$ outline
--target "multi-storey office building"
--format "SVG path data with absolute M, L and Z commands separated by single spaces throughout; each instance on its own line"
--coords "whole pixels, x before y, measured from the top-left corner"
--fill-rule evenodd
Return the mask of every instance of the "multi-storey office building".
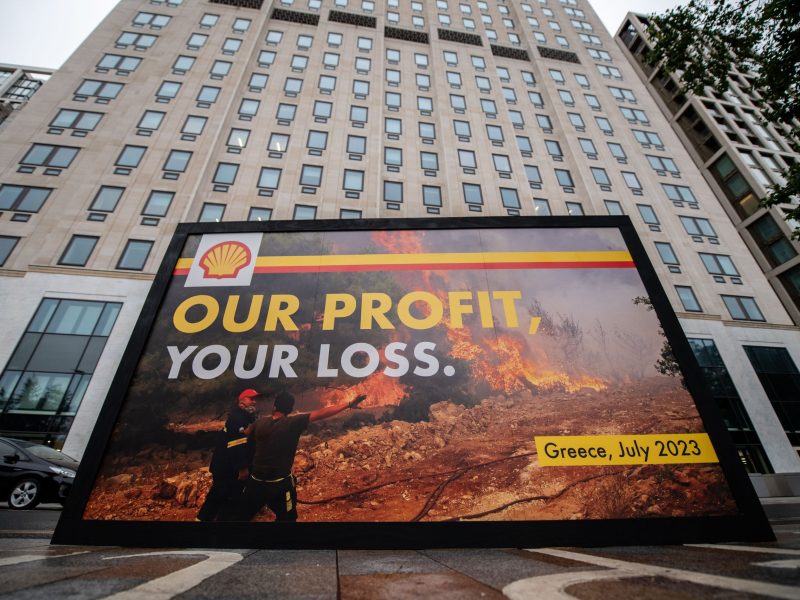
M 45 82 L 53 74 L 52 70 L 8 64 L 0 64 L 0 125 L 15 111 L 22 107 Z
M 665 118 L 586 1 L 367 0 L 123 0 L 6 130 L 0 154 L 2 282 L 6 306 L 0 351 L 3 432 L 45 440 L 80 455 L 171 233 L 180 221 L 501 215 L 630 214 L 686 331 L 715 386 L 744 461 L 752 471 L 798 472 L 795 431 L 783 426 L 772 405 L 792 405 L 793 397 L 775 395 L 771 383 L 778 375 L 796 386 L 800 347 L 798 330 Z M 784 361 L 779 375 L 760 366 L 775 354 Z
M 750 249 L 795 323 L 800 323 L 800 240 L 792 240 L 791 234 L 800 224 L 785 220 L 785 216 L 793 207 L 788 205 L 765 208 L 758 205 L 773 185 L 785 183 L 781 173 L 800 159 L 787 138 L 792 130 L 788 125 L 766 124 L 762 112 L 766 108 L 754 86 L 754 74 L 734 69 L 729 76 L 729 89 L 722 94 L 710 88 L 701 96 L 682 93 L 678 75 L 668 73 L 646 58 L 650 47 L 646 36 L 647 18 L 629 12 L 616 38 L 637 72 L 681 139 Z

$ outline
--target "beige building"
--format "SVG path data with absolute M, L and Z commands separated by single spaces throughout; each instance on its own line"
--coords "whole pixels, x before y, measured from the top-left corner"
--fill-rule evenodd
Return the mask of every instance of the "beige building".
M 785 359 L 779 376 L 797 386 L 800 340 L 797 327 L 706 181 L 633 68 L 585 1 L 365 0 L 171 0 L 123 0 L 4 131 L 0 154 L 0 282 L 4 294 L 0 431 L 42 440 L 81 455 L 169 238 L 178 222 L 486 215 L 630 215 L 705 371 L 724 393 L 716 394 L 745 465 L 753 472 L 800 472 L 796 438 L 773 409 L 793 399 L 776 395 L 761 367 L 764 356 Z

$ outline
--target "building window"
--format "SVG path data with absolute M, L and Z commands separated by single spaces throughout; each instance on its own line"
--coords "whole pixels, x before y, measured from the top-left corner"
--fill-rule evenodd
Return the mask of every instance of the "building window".
M 533 198 L 534 212 L 535 216 L 550 216 L 551 212 L 548 200 L 540 198 Z
M 188 115 L 181 130 L 182 133 L 188 135 L 193 136 L 202 134 L 207 121 L 206 117 L 192 115 Z
M 272 209 L 268 208 L 258 207 L 252 207 L 249 212 L 248 217 L 248 221 L 267 221 L 271 220 L 272 213 Z
M 114 211 L 125 189 L 121 187 L 107 186 L 101 186 L 94 198 L 89 210 L 94 211 L 110 213 Z
M 653 145 L 658 149 L 663 148 L 663 142 L 657 133 L 635 129 L 632 130 L 634 137 L 643 147 L 648 148 Z
M 684 216 L 678 216 L 687 234 L 697 237 L 703 237 L 716 238 L 716 233 L 708 219 Z
M 468 141 L 471 137 L 471 128 L 469 122 L 465 121 L 457 120 L 453 121 L 455 135 L 461 138 L 466 138 L 459 141 Z
M 667 265 L 680 265 L 679 261 L 670 243 L 664 242 L 655 242 L 655 246 L 658 252 L 663 263 Z
M 219 222 L 222 220 L 226 206 L 224 204 L 212 203 L 204 203 L 201 210 L 201 213 L 198 220 L 200 222 Z
M 215 60 L 212 66 L 210 73 L 212 79 L 221 79 L 230 73 L 232 67 L 232 63 L 228 61 Z
M 748 230 L 769 262 L 773 267 L 780 265 L 788 261 L 797 255 L 796 251 L 789 240 L 778 225 L 775 220 L 770 214 L 766 214 L 748 227 Z
M 174 192 L 160 191 L 151 191 L 151 192 L 141 214 L 145 216 L 160 217 L 166 216 L 174 196 Z
M 427 207 L 438 209 L 442 206 L 442 201 L 441 188 L 438 186 L 422 186 L 423 205 Z
M 249 91 L 254 92 L 259 92 L 263 90 L 266 86 L 269 80 L 269 76 L 265 74 L 257 73 L 252 73 L 248 85 Z
M 134 71 L 141 63 L 143 59 L 136 57 L 132 57 L 114 54 L 104 54 L 100 61 L 96 65 L 97 72 L 106 72 L 110 70 L 115 70 L 117 75 L 126 75 Z
M 147 149 L 146 147 L 130 145 L 125 145 L 115 163 L 116 166 L 128 168 L 134 168 L 138 167 Z
M 360 210 L 346 209 L 340 209 L 340 213 L 339 218 L 342 219 L 358 219 L 362 218 L 362 213 Z
M 632 191 L 636 195 L 640 195 L 642 191 L 641 183 L 639 182 L 638 178 L 634 172 L 628 172 L 622 171 L 621 173 L 626 184 Z
M 274 153 L 282 154 L 287 151 L 290 138 L 290 136 L 286 134 L 272 133 L 270 136 L 267 148 L 268 151 Z
M 24 165 L 39 166 L 45 166 L 55 168 L 68 168 L 80 149 L 78 148 L 63 146 L 57 146 L 45 144 L 33 144 L 20 163 Z
M 251 24 L 251 20 L 244 18 L 236 18 L 232 26 L 232 30 L 236 33 L 245 33 L 249 28 Z
M 146 12 L 138 12 L 132 23 L 135 26 L 143 27 L 147 25 L 154 29 L 159 29 L 164 27 L 169 24 L 171 17 L 166 15 L 157 14 Z
M 521 207 L 517 190 L 513 188 L 507 188 L 501 187 L 500 192 L 501 198 L 504 208 L 514 210 L 519 210 Z
M 574 189 L 574 183 L 573 179 L 569 170 L 563 169 L 554 169 L 556 177 L 559 184 L 563 188 L 570 189 L 570 190 Z
M 477 169 L 477 164 L 475 154 L 474 152 L 470 150 L 458 149 L 459 164 L 462 168 L 467 169 Z
M 528 157 L 532 156 L 532 146 L 530 140 L 527 136 L 515 136 L 516 143 L 519 150 L 524 157 Z
M 620 202 L 612 200 L 603 200 L 608 214 L 614 216 L 625 215 L 624 211 Z
M 176 172 L 185 172 L 192 155 L 192 152 L 176 150 L 171 150 L 165 163 L 162 170 Z
M 99 238 L 95 236 L 73 235 L 57 264 L 71 266 L 85 266 Z
M 420 165 L 423 170 L 428 171 L 438 171 L 439 167 L 438 158 L 438 154 L 434 152 L 420 152 Z
M 623 148 L 620 144 L 611 142 L 607 142 L 607 145 L 612 156 L 616 158 L 618 162 L 623 164 L 627 163 L 627 156 Z
M 4 266 L 10 255 L 13 251 L 20 238 L 11 236 L 0 236 L 0 267 Z
M 359 192 L 363 191 L 364 179 L 364 171 L 345 169 L 343 179 L 343 189 L 348 192 Z
M 303 165 L 301 170 L 300 185 L 303 186 L 319 187 L 321 183 L 323 167 L 314 165 Z
M 386 203 L 403 203 L 403 185 L 401 182 L 387 181 L 383 181 L 383 198 Z
M 306 147 L 310 150 L 312 150 L 320 152 L 326 149 L 327 145 L 328 133 L 324 131 L 310 130 L 308 134 Z
M 158 129 L 163 121 L 165 114 L 164 112 L 150 110 L 146 110 L 143 114 L 137 125 L 137 129 L 148 131 L 154 131 Z
M 305 205 L 297 204 L 294 208 L 293 219 L 298 220 L 312 220 L 316 218 L 316 207 L 314 206 Z
M 246 146 L 249 139 L 250 131 L 246 129 L 232 128 L 227 139 L 226 143 L 229 148 L 242 149 Z
M 509 158 L 507 155 L 499 154 L 492 154 L 493 163 L 496 171 L 501 174 L 507 174 L 512 172 L 512 170 Z
M 115 303 L 45 298 L 41 302 L 12 355 L 0 380 L 0 432 L 14 432 L 14 436 L 37 441 L 60 448 L 71 425 L 122 305 Z
M 259 54 L 257 61 L 258 65 L 263 68 L 267 68 L 274 63 L 276 57 L 276 53 L 274 51 L 262 50 Z
M 285 94 L 292 97 L 297 96 L 300 92 L 302 88 L 303 80 L 297 78 L 287 77 L 285 80 L 283 89 Z
M 680 177 L 680 172 L 674 161 L 670 158 L 651 155 L 645 155 L 651 167 L 660 175 L 664 175 L 669 173 L 676 177 Z
M 272 190 L 277 189 L 279 186 L 282 170 L 277 168 L 262 167 L 258 182 L 258 187 L 263 189 Z
M 651 206 L 642 204 L 637 204 L 637 208 L 644 223 L 652 226 L 656 226 L 661 225 L 659 221 L 656 214 Z
M 325 101 L 315 100 L 313 108 L 313 115 L 318 122 L 326 122 L 332 115 L 333 103 Z
M 595 120 L 599 128 L 605 135 L 613 135 L 613 127 L 608 119 L 604 117 L 597 117 L 596 115 Z
M 772 473 L 772 468 L 735 387 L 713 340 L 709 339 L 689 338 L 688 341 L 697 360 L 711 395 L 717 406 L 734 444 L 742 464 L 749 473 Z
M 337 80 L 336 77 L 327 75 L 320 75 L 318 82 L 318 87 L 321 93 L 326 94 L 332 93 L 335 89 Z
M 800 374 L 789 353 L 785 348 L 777 347 L 751 346 L 744 345 L 743 347 L 786 434 L 792 446 L 800 446 Z
M 211 103 L 215 103 L 218 98 L 221 89 L 217 87 L 211 86 L 202 86 L 200 90 L 196 99 L 199 105 L 210 105 Z
M 691 206 L 697 204 L 697 200 L 689 187 L 669 184 L 661 184 L 666 196 L 677 206 L 682 206 L 684 201 Z
M 223 44 L 222 49 L 223 54 L 230 55 L 235 54 L 241 48 L 242 40 L 234 38 L 226 38 Z
M 239 164 L 219 162 L 213 178 L 213 183 L 222 186 L 226 186 L 233 185 L 235 181 L 238 172 Z M 225 190 L 217 190 L 221 192 Z
M 606 188 L 610 189 L 611 183 L 606 171 L 602 168 L 596 167 L 591 167 L 590 169 L 594 179 L 597 184 L 602 188 Z
M 151 249 L 153 245 L 153 241 L 137 240 L 128 240 L 116 268 L 123 270 L 135 270 L 139 271 L 143 270 Z
M 5 210 L 30 213 L 36 213 L 40 210 L 52 191 L 52 189 L 35 187 L 11 185 L 0 185 L 0 210 Z
M 387 145 L 384 149 L 384 164 L 388 166 L 402 166 L 403 162 L 402 157 L 402 148 L 388 147 Z M 348 141 L 348 152 L 350 152 L 349 145 L 349 138 Z M 365 143 L 365 138 L 359 138 Z
M 527 180 L 531 187 L 537 189 L 541 188 L 542 181 L 540 171 L 538 167 L 533 165 L 528 165 L 524 165 Z
M 238 112 L 240 119 L 249 120 L 256 115 L 260 106 L 260 101 L 258 100 L 245 98 L 241 101 Z M 286 105 L 278 105 L 282 107 Z
M 480 206 L 483 205 L 483 200 L 481 186 L 477 184 L 462 183 L 463 194 L 465 203 L 472 206 L 478 207 L 477 210 L 480 210 Z
M 724 275 L 738 277 L 739 274 L 733 262 L 730 257 L 726 255 L 706 253 L 698 253 L 709 274 L 716 275 Z
M 575 202 L 566 202 L 567 212 L 569 216 L 583 216 L 584 214 L 583 208 L 581 203 Z
M 758 307 L 754 298 L 742 296 L 722 295 L 721 296 L 733 320 L 766 321 Z
M 287 124 L 294 120 L 296 113 L 297 106 L 292 104 L 280 103 L 277 110 L 276 114 L 276 118 L 278 122 L 283 124 Z
M 205 13 L 202 17 L 199 23 L 200 26 L 204 28 L 210 28 L 216 25 L 219 19 L 219 15 Z
M 702 309 L 691 287 L 689 286 L 680 286 L 676 285 L 675 288 L 684 310 L 691 312 L 702 312 Z
M 145 50 L 153 46 L 157 40 L 157 36 L 149 34 L 140 34 L 132 32 L 124 32 L 116 39 L 115 46 L 118 48 L 126 48 L 131 46 L 136 50 Z
M 168 100 L 176 97 L 180 89 L 182 84 L 178 82 L 164 81 L 156 92 L 157 101 L 168 101 Z

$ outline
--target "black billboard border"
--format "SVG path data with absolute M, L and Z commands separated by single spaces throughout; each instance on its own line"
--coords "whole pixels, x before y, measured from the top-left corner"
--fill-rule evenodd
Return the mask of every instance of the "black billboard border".
M 260 222 L 179 223 L 150 289 L 87 446 L 73 489 L 56 527 L 51 543 L 77 545 L 122 545 L 132 547 L 281 548 L 290 549 L 406 549 L 478 547 L 512 547 L 642 545 L 746 541 L 751 543 L 776 540 L 750 480 L 744 471 L 718 409 L 708 391 L 692 350 L 629 216 L 550 216 L 546 217 L 485 217 L 274 221 Z M 680 369 L 689 392 L 717 454 L 721 468 L 739 510 L 739 515 L 552 521 L 430 522 L 315 522 L 285 523 L 109 521 L 87 520 L 82 518 L 130 383 L 167 290 L 176 263 L 189 235 L 237 233 L 270 233 L 387 230 L 519 229 L 610 228 L 620 231 Z

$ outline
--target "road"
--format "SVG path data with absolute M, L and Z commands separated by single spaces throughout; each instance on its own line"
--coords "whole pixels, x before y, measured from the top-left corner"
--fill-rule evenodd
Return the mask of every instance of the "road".
M 49 540 L 60 513 L 58 505 L 47 505 L 33 511 L 0 510 L 0 600 L 96 599 L 135 600 L 272 598 L 279 599 L 359 600 L 420 598 L 453 599 L 502 599 L 521 600 L 571 598 L 590 600 L 644 597 L 657 600 L 677 600 L 686 598 L 733 599 L 778 598 L 800 600 L 800 504 L 769 506 L 777 542 L 743 545 L 651 546 L 594 548 L 496 549 L 456 549 L 411 551 L 261 550 L 152 550 L 117 547 L 49 546 Z

